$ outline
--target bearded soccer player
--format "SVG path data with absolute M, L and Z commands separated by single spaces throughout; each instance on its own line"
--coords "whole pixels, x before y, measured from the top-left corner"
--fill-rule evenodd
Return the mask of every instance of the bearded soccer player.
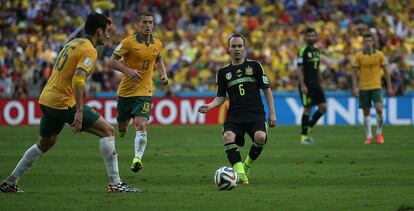
M 113 135 L 113 128 L 101 115 L 83 103 L 83 97 L 86 77 L 90 74 L 94 67 L 97 56 L 96 46 L 104 44 L 109 38 L 111 21 L 101 14 L 94 13 L 87 16 L 85 27 L 86 38 L 81 38 L 75 39 L 66 44 L 59 54 L 55 63 L 51 76 L 48 81 L 39 98 L 39 104 L 42 111 L 42 115 L 40 123 L 40 136 L 39 141 L 27 150 L 9 177 L 1 183 L 0 188 L 1 192 L 24 192 L 16 186 L 22 176 L 40 157 L 55 145 L 57 138 L 65 123 L 69 124 L 73 129 L 74 134 L 84 131 L 100 137 L 99 146 L 107 170 L 109 181 L 107 192 L 140 192 L 139 189 L 129 187 L 121 180 L 119 175 L 117 155 L 115 147 L 115 139 Z
M 311 130 L 326 111 L 326 100 L 324 92 L 321 85 L 321 78 L 319 70 L 320 58 L 320 51 L 315 45 L 317 37 L 316 31 L 311 28 L 305 29 L 305 36 L 306 44 L 300 48 L 297 59 L 298 69 L 297 74 L 299 82 L 299 91 L 301 100 L 304 108 L 301 125 L 301 137 L 300 139 L 301 143 L 306 145 L 314 143 L 314 142 L 310 135 Z M 310 113 L 313 106 L 318 106 L 318 110 L 314 112 L 310 120 Z
M 153 90 L 153 82 L 152 77 L 155 64 L 158 63 L 158 68 L 161 78 L 161 84 L 168 85 L 168 78 L 166 74 L 165 66 L 163 60 L 160 55 L 162 48 L 162 42 L 152 36 L 154 25 L 154 19 L 153 14 L 148 11 L 141 11 L 138 15 L 138 32 L 134 35 L 124 38 L 114 51 L 112 59 L 108 66 L 123 73 L 117 93 L 118 97 L 117 112 L 118 129 L 121 137 L 125 135 L 131 118 L 136 129 L 136 135 L 134 141 L 134 155 L 131 168 L 132 172 L 138 172 L 143 166 L 142 159 L 147 143 L 147 127 L 151 109 Z
M 382 132 L 384 122 L 382 110 L 383 110 L 383 99 L 381 81 L 382 74 L 384 74 L 387 87 L 387 91 L 389 95 L 393 95 L 393 91 L 391 81 L 390 71 L 388 71 L 386 62 L 383 53 L 375 48 L 375 43 L 373 35 L 369 33 L 363 35 L 363 50 L 354 55 L 352 80 L 353 88 L 353 93 L 355 96 L 359 96 L 359 107 L 363 110 L 366 139 L 365 144 L 372 144 L 373 138 L 371 130 L 370 112 L 373 101 L 377 116 L 376 140 L 378 144 L 384 144 L 384 138 Z M 359 90 L 357 86 L 357 76 L 359 76 Z
M 268 80 L 261 65 L 258 61 L 250 60 L 246 59 L 244 55 L 245 54 L 246 44 L 244 37 L 239 34 L 233 34 L 228 40 L 228 48 L 231 58 L 231 63 L 224 67 L 219 69 L 217 73 L 217 97 L 211 102 L 202 106 L 197 110 L 201 113 L 206 113 L 210 110 L 223 104 L 226 98 L 226 93 L 229 97 L 229 107 L 226 120 L 224 124 L 224 131 L 223 138 L 225 150 L 229 161 L 238 175 L 240 184 L 249 184 L 248 176 L 250 168 L 255 160 L 259 157 L 267 141 L 267 130 L 265 113 L 260 93 L 260 88 L 264 92 L 269 108 L 269 126 L 273 128 L 276 124 L 276 117 L 272 92 L 269 86 Z M 246 132 L 249 135 L 253 142 L 249 152 L 244 162 L 241 162 L 241 156 L 238 148 L 244 146 L 244 136 Z

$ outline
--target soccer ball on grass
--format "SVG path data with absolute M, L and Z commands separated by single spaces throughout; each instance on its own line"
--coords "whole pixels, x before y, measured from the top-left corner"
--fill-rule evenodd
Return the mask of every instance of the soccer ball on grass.
M 237 185 L 237 178 L 238 180 L 237 174 L 234 170 L 234 169 L 230 167 L 225 166 L 220 168 L 215 172 L 214 179 L 215 184 L 219 191 L 220 190 L 230 190 L 234 189 Z

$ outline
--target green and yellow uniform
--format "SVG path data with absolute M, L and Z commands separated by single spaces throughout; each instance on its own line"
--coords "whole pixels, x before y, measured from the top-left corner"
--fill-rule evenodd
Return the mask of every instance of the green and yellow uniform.
M 142 77 L 138 83 L 124 73 L 122 76 L 121 81 L 117 92 L 118 100 L 117 110 L 118 114 L 117 118 L 118 122 L 123 122 L 128 121 L 131 117 L 138 116 L 149 118 L 152 100 L 151 100 L 153 84 L 152 78 L 155 62 L 159 59 L 162 46 L 161 40 L 156 39 L 151 36 L 149 42 L 145 42 L 141 37 L 139 33 L 123 39 L 113 52 L 113 56 L 118 59 L 123 58 L 123 64 L 127 67 L 138 71 Z
M 381 78 L 383 74 L 383 67 L 386 63 L 384 55 L 381 51 L 376 50 L 373 54 L 367 54 L 363 52 L 359 52 L 355 55 L 353 63 L 353 67 L 359 69 L 360 88 L 359 99 L 360 104 L 360 108 L 371 108 L 371 100 L 375 103 L 382 103 L 383 99 L 382 93 Z
M 40 135 L 43 137 L 47 137 L 51 135 L 55 135 L 59 133 L 63 127 L 65 123 L 71 124 L 73 122 L 76 111 L 74 93 L 72 86 L 72 79 L 76 70 L 80 70 L 84 71 L 88 74 L 91 72 L 96 62 L 97 54 L 96 50 L 89 39 L 78 38 L 73 40 L 65 45 L 58 55 L 51 75 L 39 98 L 39 103 L 43 114 L 42 115 L 40 127 Z M 99 119 L 100 115 L 84 104 L 84 113 L 82 127 L 82 131 L 95 123 Z

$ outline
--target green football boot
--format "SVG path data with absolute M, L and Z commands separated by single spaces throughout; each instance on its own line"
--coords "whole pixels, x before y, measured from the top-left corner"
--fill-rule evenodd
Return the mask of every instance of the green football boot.
M 139 157 L 134 157 L 132 163 L 131 170 L 136 173 L 141 169 L 143 168 L 143 165 L 141 159 L 137 158 Z

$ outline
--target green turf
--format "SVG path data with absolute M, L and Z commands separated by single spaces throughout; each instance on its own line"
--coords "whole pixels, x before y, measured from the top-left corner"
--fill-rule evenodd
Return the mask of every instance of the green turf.
M 0 194 L 0 210 L 54 210 L 69 209 L 84 210 L 88 209 L 133 210 L 230 210 L 243 209 L 274 210 L 396 210 L 402 205 L 414 208 L 414 143 L 413 128 L 406 126 L 386 126 L 384 130 L 385 145 L 363 145 L 363 127 L 335 126 L 316 127 L 312 132 L 317 144 L 305 146 L 299 144 L 298 127 L 281 126 L 270 130 L 270 138 L 262 155 L 251 169 L 249 185 L 237 187 L 234 191 L 216 191 L 213 181 L 214 170 L 228 164 L 221 139 L 221 126 L 154 126 L 149 129 L 149 141 L 143 161 L 144 169 L 136 175 L 129 170 L 132 152 L 132 143 L 134 132 L 130 129 L 125 138 L 117 138 L 117 147 L 119 158 L 121 176 L 130 186 L 138 186 L 145 192 L 141 194 L 127 194 L 123 193 L 111 194 L 105 193 L 106 183 L 106 173 L 98 147 L 98 139 L 90 134 L 73 135 L 67 127 L 61 134 L 57 145 L 40 160 L 35 165 L 21 180 L 19 186 L 26 192 L 21 194 Z M 0 132 L 0 179 L 6 177 L 14 167 L 26 149 L 35 142 L 38 132 L 38 127 L 1 127 Z M 243 159 L 250 145 L 242 150 Z

